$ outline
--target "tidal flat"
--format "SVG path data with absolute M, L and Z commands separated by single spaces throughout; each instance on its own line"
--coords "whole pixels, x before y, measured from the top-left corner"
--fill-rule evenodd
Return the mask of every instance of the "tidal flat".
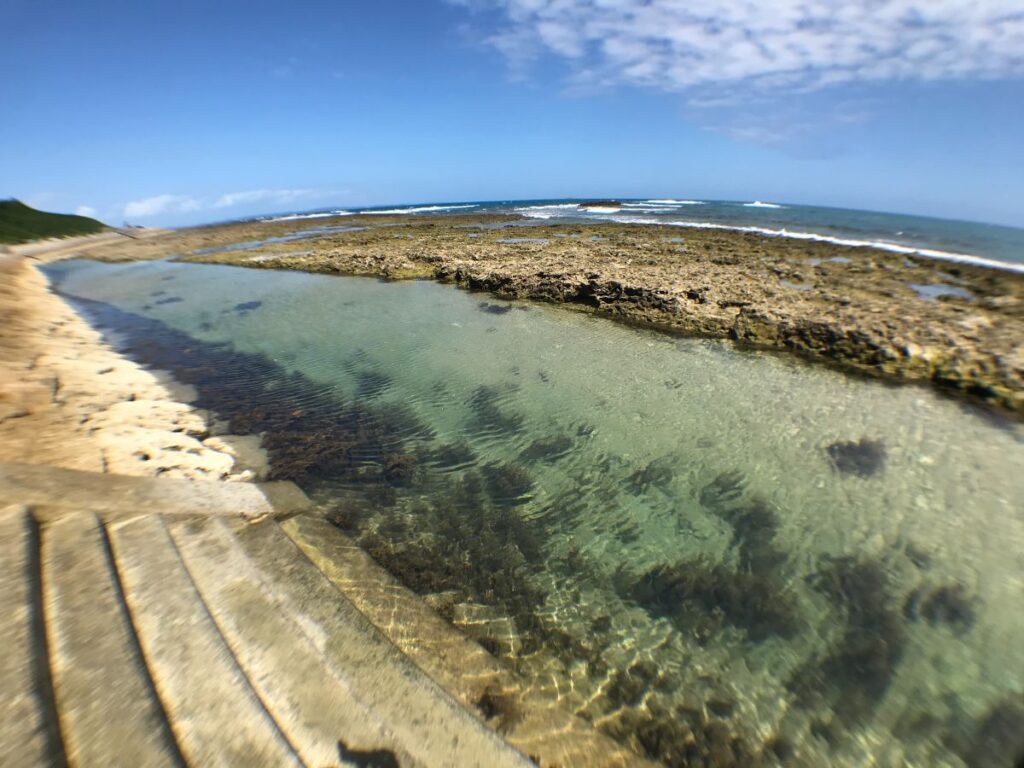
M 146 263 L 65 262 L 47 270 L 59 292 L 121 340 L 125 353 L 196 388 L 197 406 L 218 415 L 235 434 L 260 434 L 275 478 L 295 480 L 320 506 L 321 512 L 437 611 L 527 680 L 638 753 L 668 765 L 882 765 L 999 766 L 1022 750 L 1024 670 L 1020 620 L 1024 435 L 1020 425 L 919 387 L 901 387 L 716 339 L 688 338 L 619 324 L 547 302 L 501 301 L 420 279 L 400 282 L 159 260 Z M 498 725 L 515 716 L 495 693 L 479 699 L 480 714 Z
M 174 257 L 187 261 L 391 279 L 433 279 L 511 299 L 529 299 L 567 304 L 617 319 L 685 335 L 728 339 L 752 347 L 782 350 L 854 371 L 896 380 L 923 382 L 1019 418 L 1024 404 L 1024 274 L 874 249 L 732 231 L 610 223 L 553 224 L 512 215 L 374 216 L 319 218 L 313 228 L 308 221 L 244 222 L 182 230 L 141 241 L 114 243 L 90 250 L 90 259 L 117 261 Z

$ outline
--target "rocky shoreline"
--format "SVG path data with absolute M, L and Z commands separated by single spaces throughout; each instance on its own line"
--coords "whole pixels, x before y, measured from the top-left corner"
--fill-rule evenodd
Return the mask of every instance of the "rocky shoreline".
M 116 242 L 91 249 L 88 258 L 119 261 L 173 256 L 190 261 L 398 279 L 436 279 L 505 298 L 565 303 L 617 319 L 682 334 L 728 339 L 753 347 L 791 352 L 852 371 L 895 380 L 927 383 L 1016 417 L 1024 416 L 1024 274 L 891 252 L 740 232 L 607 223 L 555 224 L 502 215 L 455 216 L 353 216 L 289 222 L 247 222 L 184 230 L 134 242 Z

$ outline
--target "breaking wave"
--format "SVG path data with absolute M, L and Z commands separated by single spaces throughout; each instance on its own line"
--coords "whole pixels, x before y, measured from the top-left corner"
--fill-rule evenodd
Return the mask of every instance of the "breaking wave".
M 773 237 L 781 237 L 819 242 L 825 242 L 842 246 L 872 248 L 907 255 L 918 255 L 941 260 L 999 269 L 1024 274 L 1024 264 L 1008 262 L 965 254 L 899 244 L 875 240 L 862 240 L 836 237 L 807 232 L 751 226 L 728 225 L 711 222 L 666 221 L 658 219 L 620 216 L 615 218 L 616 222 L 634 224 L 649 224 L 700 229 L 723 230 L 753 233 Z

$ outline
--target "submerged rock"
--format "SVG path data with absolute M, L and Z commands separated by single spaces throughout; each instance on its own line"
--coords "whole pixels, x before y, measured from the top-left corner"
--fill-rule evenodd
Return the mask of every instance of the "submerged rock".
M 512 305 L 503 305 L 484 301 L 479 303 L 478 306 L 481 311 L 491 314 L 503 315 L 508 313 L 513 309 Z

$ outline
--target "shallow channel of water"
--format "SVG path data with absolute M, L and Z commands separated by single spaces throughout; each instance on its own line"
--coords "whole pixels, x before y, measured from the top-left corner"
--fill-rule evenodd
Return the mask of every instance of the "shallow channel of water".
M 368 551 L 459 626 L 607 732 L 670 764 L 715 764 L 1009 766 L 1024 734 L 1024 430 L 917 387 L 893 387 L 777 355 L 738 350 L 724 342 L 673 338 L 557 307 L 505 302 L 428 282 L 402 283 L 163 262 L 120 265 L 68 262 L 49 267 L 51 278 L 92 315 L 120 332 L 142 361 L 176 369 L 233 427 L 263 431 L 280 476 L 295 478 Z

